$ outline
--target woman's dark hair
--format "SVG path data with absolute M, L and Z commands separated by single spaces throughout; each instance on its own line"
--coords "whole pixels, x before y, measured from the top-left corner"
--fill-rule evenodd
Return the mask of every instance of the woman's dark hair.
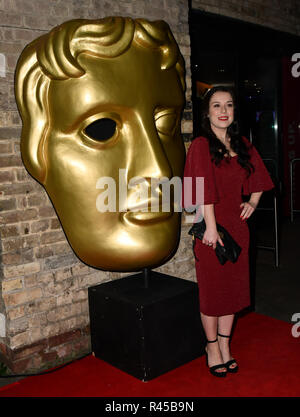
M 236 119 L 236 97 L 233 89 L 226 86 L 218 86 L 210 88 L 203 99 L 202 107 L 201 124 L 201 134 L 207 138 L 209 142 L 210 153 L 212 157 L 212 161 L 217 165 L 224 159 L 225 155 L 229 156 L 229 153 L 224 144 L 218 139 L 213 131 L 212 131 L 210 122 L 208 117 L 209 111 L 209 105 L 211 97 L 217 92 L 228 92 L 232 97 L 234 109 L 234 119 L 230 126 L 228 127 L 227 132 L 231 139 L 230 144 L 232 150 L 237 154 L 238 162 L 247 172 L 249 176 L 254 169 L 254 168 L 250 161 L 250 156 L 248 150 L 249 149 L 239 132 L 238 123 Z

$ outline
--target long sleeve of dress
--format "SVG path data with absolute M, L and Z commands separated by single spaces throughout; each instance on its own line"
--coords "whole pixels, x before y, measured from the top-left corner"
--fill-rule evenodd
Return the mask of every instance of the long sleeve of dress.
M 243 185 L 243 194 L 248 195 L 254 192 L 266 191 L 270 190 L 275 187 L 272 181 L 268 171 L 265 166 L 263 161 L 259 154 L 253 145 L 251 145 L 244 137 L 244 140 L 249 147 L 250 161 L 255 169 L 245 181 Z
M 196 206 L 200 204 L 212 204 L 218 202 L 219 198 L 215 178 L 215 176 L 212 163 L 207 139 L 200 137 L 195 139 L 194 140 L 188 150 L 184 172 L 183 193 L 183 207 L 187 209 L 192 205 Z M 189 182 L 186 178 L 190 178 Z M 201 186 L 203 190 L 201 194 Z

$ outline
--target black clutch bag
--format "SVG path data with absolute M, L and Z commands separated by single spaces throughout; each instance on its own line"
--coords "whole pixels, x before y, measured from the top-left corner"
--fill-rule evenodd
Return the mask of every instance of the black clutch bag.
M 217 241 L 215 252 L 218 259 L 221 265 L 224 265 L 226 262 L 228 260 L 234 263 L 236 262 L 241 252 L 241 248 L 232 237 L 225 228 L 217 223 L 217 230 L 223 242 L 224 246 L 221 246 Z M 204 218 L 201 222 L 194 223 L 188 233 L 193 236 L 193 251 L 196 243 L 196 238 L 202 240 L 206 227 Z M 194 252 L 195 258 L 198 260 L 196 256 L 195 251 Z

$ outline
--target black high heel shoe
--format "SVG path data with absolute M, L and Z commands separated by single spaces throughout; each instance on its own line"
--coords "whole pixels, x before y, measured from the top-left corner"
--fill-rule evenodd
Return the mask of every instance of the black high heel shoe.
M 227 370 L 218 372 L 217 370 L 223 368 L 227 369 L 225 365 L 226 364 L 219 364 L 209 367 L 208 362 L 208 355 L 207 348 L 205 349 L 206 357 L 206 364 L 210 371 L 210 372 L 213 376 L 220 377 L 225 377 L 227 373 Z M 215 340 L 211 341 L 208 341 L 207 339 L 207 343 L 214 343 L 218 341 L 216 338 Z
M 226 366 L 227 372 L 232 373 L 237 373 L 239 368 L 239 367 L 235 359 L 232 358 L 232 359 L 223 364 L 225 368 Z M 229 340 L 231 336 L 219 334 L 218 332 L 218 336 L 225 338 L 229 338 Z M 236 366 L 232 368 L 232 367 L 230 366 L 234 364 L 236 364 Z

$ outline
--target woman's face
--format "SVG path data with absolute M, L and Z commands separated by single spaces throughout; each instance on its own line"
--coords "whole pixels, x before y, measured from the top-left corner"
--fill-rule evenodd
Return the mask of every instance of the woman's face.
M 212 130 L 220 130 L 227 129 L 234 120 L 234 109 L 232 95 L 228 92 L 224 92 L 220 91 L 214 93 L 211 98 L 209 104 L 208 115 L 210 122 Z

